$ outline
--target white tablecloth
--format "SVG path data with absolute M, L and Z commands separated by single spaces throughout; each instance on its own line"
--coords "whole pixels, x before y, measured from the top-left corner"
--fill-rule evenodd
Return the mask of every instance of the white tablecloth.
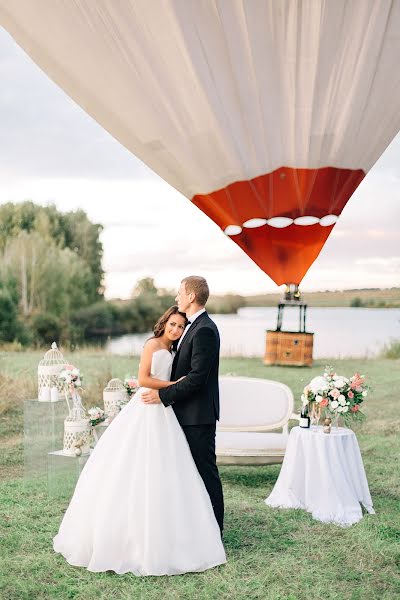
M 353 431 L 345 428 L 333 428 L 330 434 L 323 433 L 322 427 L 314 427 L 307 429 L 296 427 L 291 430 L 284 459 L 280 473 L 272 492 L 265 502 L 268 506 L 284 508 L 301 508 L 311 513 L 314 518 L 326 523 L 333 523 L 343 526 L 349 526 L 359 521 L 362 517 L 362 504 L 369 513 L 374 514 L 372 502 L 357 439 Z

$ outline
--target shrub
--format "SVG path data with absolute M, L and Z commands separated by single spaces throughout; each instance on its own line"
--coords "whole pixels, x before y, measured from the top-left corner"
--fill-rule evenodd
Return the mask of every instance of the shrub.
M 385 345 L 381 353 L 382 358 L 393 359 L 399 359 L 400 357 L 400 339 L 391 339 L 388 344 Z
M 32 319 L 32 330 L 34 337 L 38 344 L 42 345 L 46 345 L 50 344 L 54 341 L 59 342 L 60 336 L 61 336 L 62 326 L 59 318 L 49 313 L 39 313 Z
M 104 335 L 109 335 L 113 332 L 114 326 L 118 312 L 118 308 L 110 302 L 99 302 L 90 306 L 83 308 L 72 315 L 72 325 L 76 334 L 80 333 L 80 339 L 87 339 L 93 336 Z
M 14 341 L 17 337 L 19 329 L 19 325 L 17 311 L 17 307 L 7 289 L 0 289 L 0 341 L 10 342 Z
M 364 304 L 363 300 L 359 297 L 356 297 L 351 300 L 350 305 L 352 307 L 363 307 L 364 305 Z

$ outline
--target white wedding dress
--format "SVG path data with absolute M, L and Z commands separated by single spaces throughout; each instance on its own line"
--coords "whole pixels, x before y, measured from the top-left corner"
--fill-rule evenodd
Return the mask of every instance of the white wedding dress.
M 84 567 L 93 572 L 112 570 L 119 574 L 131 572 L 137 575 L 171 575 L 205 570 L 226 562 L 225 552 L 208 493 L 194 463 L 187 441 L 172 408 L 159 404 L 143 404 L 140 390 L 113 420 L 97 443 L 82 472 L 58 533 L 54 539 L 54 550 L 62 554 L 71 565 Z M 158 350 L 153 355 L 151 372 L 153 377 L 169 381 L 173 357 L 167 350 Z

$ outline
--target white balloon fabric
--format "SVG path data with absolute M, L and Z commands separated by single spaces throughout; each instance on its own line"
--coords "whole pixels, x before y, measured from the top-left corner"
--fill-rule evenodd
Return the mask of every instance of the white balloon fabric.
M 356 187 L 400 129 L 400 0 L 206 0 L 120 0 L 0 0 L 0 22 L 41 68 L 113 136 L 213 219 L 275 282 L 299 281 L 318 255 L 335 222 Z M 274 217 L 290 219 L 286 228 L 274 228 Z

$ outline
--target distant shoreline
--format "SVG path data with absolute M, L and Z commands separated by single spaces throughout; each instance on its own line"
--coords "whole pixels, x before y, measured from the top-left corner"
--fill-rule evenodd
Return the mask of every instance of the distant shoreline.
M 302 293 L 302 300 L 306 302 L 310 307 L 344 307 L 385 308 L 400 308 L 400 287 L 394 287 L 386 289 L 369 288 L 328 291 L 306 292 Z M 238 308 L 247 307 L 267 307 L 276 306 L 282 298 L 282 293 L 273 293 L 243 296 L 237 294 L 211 295 L 208 306 L 209 312 L 218 313 L 236 312 Z

